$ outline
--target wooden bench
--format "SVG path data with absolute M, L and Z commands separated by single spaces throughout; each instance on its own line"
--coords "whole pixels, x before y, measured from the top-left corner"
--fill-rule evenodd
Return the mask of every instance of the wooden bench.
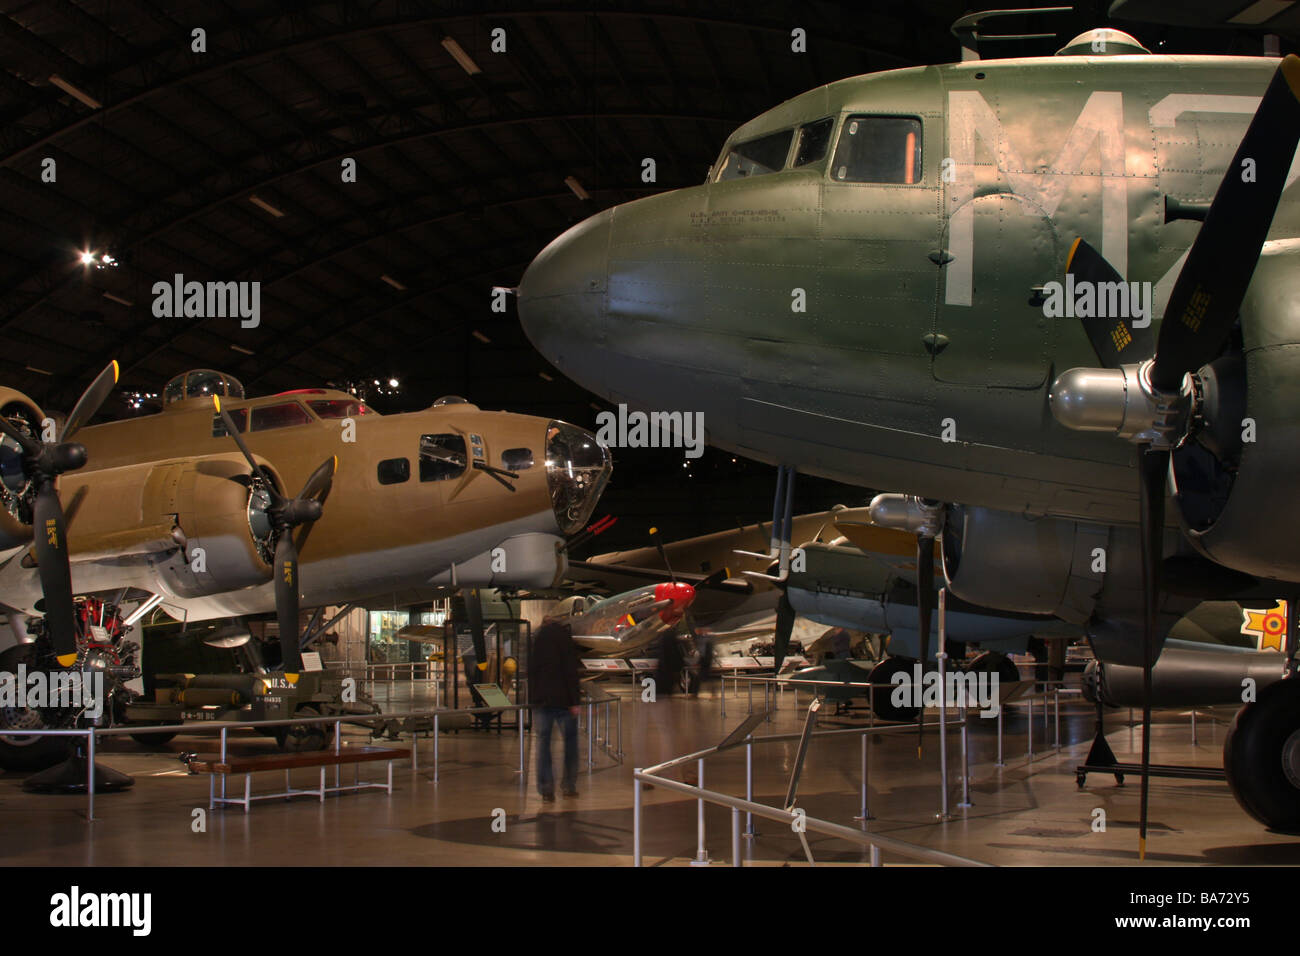
M 323 803 L 326 793 L 353 792 L 368 789 L 382 789 L 392 795 L 393 760 L 408 759 L 411 755 L 411 749 L 364 746 L 298 753 L 276 753 L 247 756 L 222 756 L 218 754 L 192 755 L 185 760 L 191 774 L 206 773 L 210 775 L 209 810 L 218 805 L 233 804 L 243 805 L 245 813 L 249 812 L 252 800 L 285 799 L 299 795 L 315 795 Z M 285 790 L 268 794 L 253 795 L 251 791 L 251 775 L 256 772 L 281 769 L 285 771 Z M 290 770 L 308 767 L 320 767 L 319 787 L 315 789 L 295 789 L 290 784 Z M 378 761 L 387 761 L 387 783 L 359 782 L 359 764 Z M 243 774 L 245 778 L 243 798 L 226 797 L 226 779 L 233 774 Z M 352 784 L 341 785 L 339 768 L 345 764 L 351 764 L 358 768 Z M 326 787 L 326 769 L 329 765 L 336 768 L 335 787 Z M 221 795 L 216 794 L 215 782 L 218 776 L 222 777 Z

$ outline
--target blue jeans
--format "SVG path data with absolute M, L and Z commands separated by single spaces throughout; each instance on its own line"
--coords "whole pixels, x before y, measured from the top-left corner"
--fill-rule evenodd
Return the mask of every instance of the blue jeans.
M 544 795 L 554 794 L 554 776 L 552 767 L 551 744 L 552 726 L 558 722 L 562 731 L 564 743 L 564 766 L 563 789 L 567 791 L 576 790 L 578 763 L 577 717 L 564 707 L 537 707 L 534 712 L 535 718 L 535 730 L 538 740 L 537 765 L 537 782 L 539 792 Z

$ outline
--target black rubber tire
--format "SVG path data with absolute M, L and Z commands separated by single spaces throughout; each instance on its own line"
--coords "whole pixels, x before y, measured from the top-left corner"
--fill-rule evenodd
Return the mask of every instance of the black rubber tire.
M 911 659 L 900 657 L 889 657 L 877 665 L 870 671 L 869 680 L 872 684 L 881 685 L 874 688 L 873 710 L 878 718 L 885 720 L 907 722 L 916 720 L 920 708 L 912 707 L 896 707 L 891 700 L 894 689 L 892 683 L 894 675 L 901 672 L 909 675 L 909 685 L 915 662 Z
M 1300 680 L 1292 678 L 1280 681 L 1265 688 L 1255 702 L 1248 704 L 1238 712 L 1225 738 L 1224 751 L 1224 766 L 1228 783 L 1239 804 L 1253 817 L 1272 829 L 1288 833 L 1300 833 Z
M 281 749 L 287 752 L 306 752 L 323 750 L 332 743 L 332 731 L 329 725 L 313 724 L 283 726 L 276 728 L 275 738 Z M 295 713 L 306 718 L 312 718 L 321 716 L 318 709 L 310 705 L 299 706 Z
M 967 672 L 992 672 L 998 675 L 999 684 L 1009 684 L 1016 683 L 1022 680 L 1019 669 L 1015 663 L 1002 653 L 994 651 L 986 651 L 975 658 L 967 668 Z
M 22 738 L 6 737 L 0 739 L 0 768 L 9 771 L 39 771 L 55 765 L 66 759 L 72 751 L 74 737 L 38 737 Z M 19 644 L 0 654 L 0 671 L 15 675 L 20 664 L 25 665 L 28 672 L 38 669 L 35 664 L 36 656 L 35 646 L 31 644 Z M 9 730 L 8 721 L 18 715 L 10 715 L 0 712 L 0 725 Z
M 152 732 L 150 733 L 130 734 L 132 739 L 143 746 L 148 747 L 160 747 L 165 745 L 171 741 L 176 736 L 178 732 Z

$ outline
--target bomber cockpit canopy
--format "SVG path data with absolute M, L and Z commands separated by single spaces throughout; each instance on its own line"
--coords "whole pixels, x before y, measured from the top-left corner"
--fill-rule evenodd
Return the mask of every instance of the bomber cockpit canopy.
M 243 399 L 245 396 L 243 384 L 232 376 L 210 369 L 199 369 L 188 371 L 172 378 L 166 385 L 163 392 L 163 407 L 188 399 L 216 396 Z

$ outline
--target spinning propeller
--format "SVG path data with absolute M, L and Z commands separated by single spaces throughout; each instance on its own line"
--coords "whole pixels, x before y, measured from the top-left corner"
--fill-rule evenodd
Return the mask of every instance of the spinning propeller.
M 57 660 L 64 667 L 71 667 L 76 662 L 77 650 L 73 598 L 64 511 L 55 486 L 59 475 L 83 467 L 87 459 L 86 447 L 70 439 L 98 410 L 118 380 L 120 366 L 113 360 L 80 396 L 55 443 L 41 443 L 0 416 L 0 430 L 20 446 L 22 453 L 21 468 L 35 490 L 32 524 L 39 578 L 44 596 L 45 620 Z
M 275 599 L 284 670 L 287 677 L 294 678 L 302 671 L 302 660 L 299 642 L 299 601 L 298 562 L 299 552 L 314 522 L 320 518 L 324 501 L 330 490 L 337 465 L 337 456 L 332 456 L 317 467 L 294 498 L 286 498 L 267 480 L 266 491 L 271 503 L 265 511 L 276 536 L 273 568 Z M 233 439 L 248 463 L 253 477 L 264 473 L 263 469 L 257 464 L 229 413 L 222 408 L 219 396 L 213 396 L 213 403 L 229 436 Z M 295 538 L 295 529 L 304 525 L 302 533 Z

